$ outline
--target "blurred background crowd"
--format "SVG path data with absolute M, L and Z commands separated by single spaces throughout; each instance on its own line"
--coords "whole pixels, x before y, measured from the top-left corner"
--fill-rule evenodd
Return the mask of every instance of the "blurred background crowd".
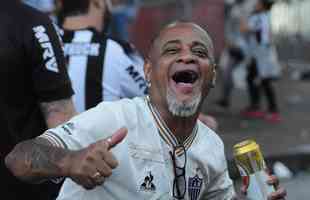
M 239 29 L 237 25 L 239 20 L 250 16 L 254 9 L 256 0 L 194 0 L 190 1 L 182 0 L 110 0 L 111 10 L 113 16 L 109 31 L 112 35 L 131 42 L 136 46 L 139 51 L 145 53 L 147 49 L 150 40 L 159 29 L 169 21 L 184 19 L 194 21 L 207 28 L 214 39 L 216 46 L 217 58 L 219 58 L 225 47 L 226 40 L 234 40 Z M 306 0 L 273 0 L 274 4 L 271 11 L 271 22 L 272 38 L 277 47 L 278 54 L 281 61 L 288 65 L 294 65 L 297 61 L 297 65 L 290 67 L 297 67 L 302 68 L 301 64 L 309 60 L 309 55 L 303 50 L 309 48 L 310 32 L 310 23 L 307 16 L 310 5 L 310 1 Z M 57 0 L 23 0 L 25 3 L 51 15 L 53 19 L 56 19 L 57 11 Z M 301 69 L 302 71 L 308 69 Z

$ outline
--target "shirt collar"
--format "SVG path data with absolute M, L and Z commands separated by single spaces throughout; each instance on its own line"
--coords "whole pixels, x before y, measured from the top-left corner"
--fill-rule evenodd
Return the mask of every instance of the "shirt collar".
M 197 122 L 191 133 L 182 144 L 180 143 L 172 132 L 166 124 L 164 120 L 162 118 L 158 110 L 152 104 L 148 95 L 147 97 L 146 95 L 145 100 L 147 105 L 153 117 L 157 127 L 158 131 L 158 132 L 161 137 L 169 146 L 173 148 L 177 148 L 176 151 L 176 155 L 180 156 L 184 153 L 184 149 L 180 146 L 184 146 L 186 151 L 189 147 L 190 147 L 194 140 L 197 134 L 198 130 L 198 126 Z

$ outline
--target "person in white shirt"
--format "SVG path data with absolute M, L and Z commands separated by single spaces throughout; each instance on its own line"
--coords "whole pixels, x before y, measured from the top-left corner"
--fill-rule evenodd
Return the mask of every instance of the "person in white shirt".
M 234 198 L 235 194 L 232 181 L 229 177 L 224 152 L 223 142 L 214 132 L 198 120 L 202 103 L 214 85 L 216 70 L 214 63 L 214 54 L 213 45 L 208 33 L 199 26 L 188 22 L 178 22 L 169 25 L 162 30 L 154 40 L 148 58 L 145 63 L 145 76 L 149 83 L 149 96 L 103 103 L 75 117 L 68 122 L 58 127 L 47 131 L 36 139 L 18 144 L 12 152 L 6 157 L 6 164 L 13 174 L 26 181 L 41 181 L 47 179 L 66 178 L 65 182 L 57 200 L 66 200 L 73 199 L 77 200 L 122 199 L 180 199 L 199 200 L 197 199 L 229 200 Z M 271 199 L 278 199 L 284 197 L 285 193 L 282 188 L 271 195 Z
M 64 53 L 68 61 L 68 73 L 72 82 L 72 86 L 75 92 L 73 99 L 76 108 L 79 113 L 95 106 L 102 101 L 111 101 L 118 100 L 122 98 L 130 98 L 147 95 L 147 88 L 143 70 L 144 59 L 131 43 L 113 38 L 104 33 L 109 26 L 111 4 L 109 0 L 58 0 L 59 4 L 59 14 L 63 17 L 62 23 L 63 33 L 62 37 L 64 44 Z M 219 126 L 216 119 L 212 116 L 201 113 L 199 117 L 201 121 L 214 130 Z
M 258 0 L 255 6 L 255 10 L 248 20 L 243 20 L 241 24 L 241 31 L 247 34 L 249 39 L 247 51 L 248 51 L 249 61 L 247 79 L 249 98 L 249 105 L 242 113 L 245 117 L 256 118 L 264 118 L 269 122 L 276 123 L 282 121 L 278 105 L 276 91 L 272 83 L 279 78 L 281 74 L 281 68 L 277 56 L 274 44 L 273 44 L 271 36 L 270 11 L 273 4 L 273 0 Z M 266 95 L 267 105 L 266 114 L 262 109 L 261 103 L 262 93 L 265 97 Z

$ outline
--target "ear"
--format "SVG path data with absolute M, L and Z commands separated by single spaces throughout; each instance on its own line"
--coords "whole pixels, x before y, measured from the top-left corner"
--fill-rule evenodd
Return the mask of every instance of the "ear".
M 104 5 L 105 7 L 104 3 L 105 5 L 104 1 L 100 0 L 91 0 L 91 2 L 94 6 L 94 7 L 98 9 L 103 7 Z
M 152 66 L 150 60 L 147 58 L 146 57 L 144 64 L 144 70 L 145 78 L 147 82 L 151 81 Z

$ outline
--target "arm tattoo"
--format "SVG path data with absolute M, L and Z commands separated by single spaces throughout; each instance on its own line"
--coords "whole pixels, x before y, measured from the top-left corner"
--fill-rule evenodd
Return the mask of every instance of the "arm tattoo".
M 31 163 L 31 169 L 35 171 L 38 170 L 46 170 L 57 173 L 59 169 L 55 163 L 56 163 L 62 160 L 66 155 L 66 154 L 63 149 L 55 148 L 49 145 L 44 144 L 45 140 L 44 142 L 40 141 L 40 139 L 35 139 L 36 148 L 34 148 L 30 149 L 29 153 L 25 156 L 27 162 Z
M 55 127 L 67 121 L 75 115 L 76 113 L 73 103 L 71 98 L 67 99 L 66 99 L 49 102 L 45 102 L 41 103 L 41 109 L 44 116 L 46 120 L 48 127 L 51 128 Z
M 43 138 L 37 138 L 33 140 L 28 140 L 18 144 L 11 153 L 7 156 L 6 160 L 6 164 L 16 176 L 27 181 L 34 182 L 40 182 L 47 179 L 52 178 L 56 178 L 60 177 L 67 176 L 66 172 L 62 166 L 64 166 L 65 158 L 69 156 L 73 152 L 68 150 L 52 146 L 50 142 Z

